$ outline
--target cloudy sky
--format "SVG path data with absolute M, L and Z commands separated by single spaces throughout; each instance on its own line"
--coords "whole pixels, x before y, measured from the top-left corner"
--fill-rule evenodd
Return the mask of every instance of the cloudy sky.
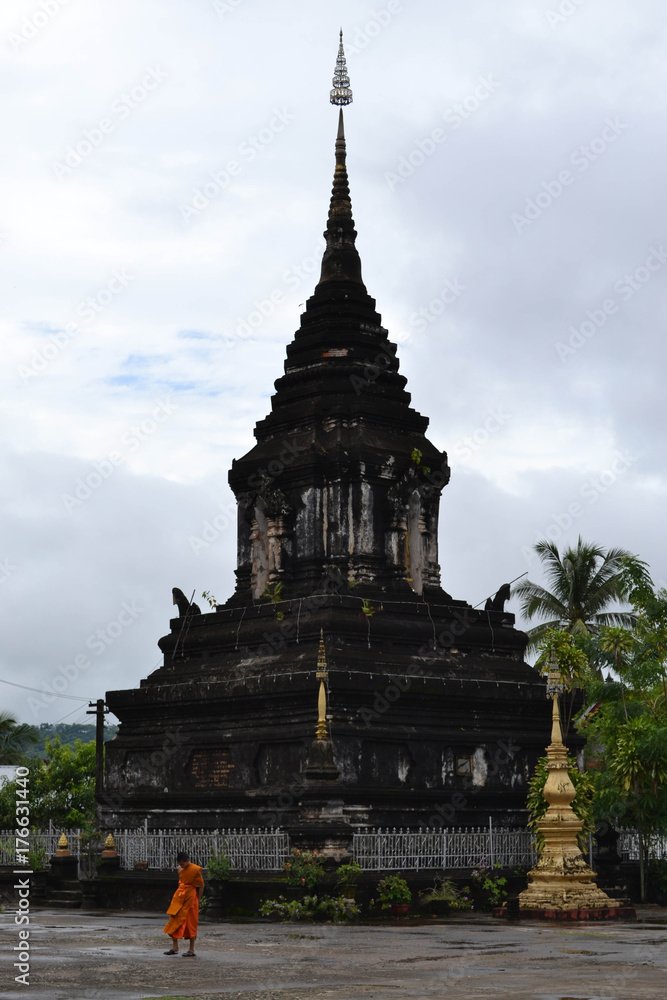
M 415 407 L 430 417 L 430 438 L 449 452 L 453 475 L 442 501 L 440 550 L 444 587 L 474 605 L 524 571 L 540 579 L 531 546 L 545 535 L 564 545 L 583 538 L 630 549 L 649 561 L 656 581 L 667 580 L 664 372 L 667 253 L 665 18 L 660 0 L 398 0 L 270 3 L 264 0 L 6 0 L 0 11 L 4 153 L 2 160 L 2 412 L 0 572 L 2 706 L 28 722 L 85 720 L 86 700 L 137 683 L 161 662 L 156 640 L 168 630 L 173 586 L 226 599 L 233 587 L 235 541 L 226 471 L 251 446 L 253 425 L 265 415 L 303 304 L 314 288 L 332 176 L 336 110 L 327 102 L 341 23 L 355 99 L 345 118 L 352 197 L 366 284 L 396 342 Z

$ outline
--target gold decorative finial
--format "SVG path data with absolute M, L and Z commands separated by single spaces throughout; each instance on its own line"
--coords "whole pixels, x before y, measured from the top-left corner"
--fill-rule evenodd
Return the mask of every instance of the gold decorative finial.
M 321 740 L 328 739 L 328 731 L 326 721 L 326 716 L 327 704 L 325 683 L 328 677 L 326 656 L 323 633 L 323 629 L 321 629 L 318 653 L 316 677 L 320 682 L 318 698 L 318 722 L 316 732 L 316 739 Z
M 335 105 L 342 106 L 349 105 L 353 99 L 353 95 L 350 85 L 343 45 L 343 33 L 341 28 L 338 53 L 333 80 L 333 88 L 330 94 L 330 102 Z
M 105 839 L 101 856 L 103 859 L 116 858 L 118 857 L 118 853 L 116 849 L 116 844 L 115 839 L 112 833 L 109 833 Z
M 65 857 L 71 855 L 68 844 L 68 839 L 65 833 L 62 833 L 58 840 L 57 847 L 55 854 L 56 857 Z

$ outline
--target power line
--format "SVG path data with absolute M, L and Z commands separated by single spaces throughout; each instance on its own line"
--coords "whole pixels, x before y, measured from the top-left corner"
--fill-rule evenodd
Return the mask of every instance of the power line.
M 528 571 L 525 572 L 516 577 L 508 583 L 509 586 L 526 575 L 527 575 Z M 489 598 L 484 599 L 474 606 L 473 610 L 478 609 L 482 603 L 496 595 L 491 594 L 493 595 L 489 595 Z
M 19 684 L 0 678 L 0 682 L 26 690 L 35 692 L 42 695 L 46 693 L 50 694 L 52 697 L 63 698 L 85 702 L 92 700 L 89 698 L 85 698 L 78 696 L 70 696 L 63 694 L 58 694 L 54 692 L 46 692 L 42 689 L 38 689 Z
M 82 723 L 87 713 L 82 712 L 80 706 L 76 706 L 72 711 L 68 713 L 60 719 L 56 721 L 53 725 L 57 725 L 61 723 L 75 713 L 79 713 L 79 718 L 77 718 L 73 724 Z

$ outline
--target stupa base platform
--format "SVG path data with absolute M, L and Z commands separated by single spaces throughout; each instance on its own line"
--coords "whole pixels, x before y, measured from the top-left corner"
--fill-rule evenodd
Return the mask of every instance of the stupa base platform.
M 517 907 L 513 911 L 506 906 L 494 908 L 493 913 L 495 917 L 514 919 L 539 919 L 561 921 L 589 921 L 612 920 L 637 920 L 636 908 L 630 906 L 560 909 L 548 908 L 542 909 Z

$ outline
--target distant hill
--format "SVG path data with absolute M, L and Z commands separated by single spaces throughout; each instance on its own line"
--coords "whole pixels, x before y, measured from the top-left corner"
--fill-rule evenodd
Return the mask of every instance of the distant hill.
M 96 728 L 94 724 L 68 724 L 60 723 L 56 724 L 42 723 L 37 727 L 40 737 L 40 742 L 32 747 L 26 752 L 28 757 L 43 757 L 45 748 L 45 741 L 58 735 L 63 745 L 72 744 L 78 739 L 86 743 L 94 741 Z M 113 738 L 117 732 L 118 726 L 105 726 L 105 732 L 104 737 L 105 741 Z

